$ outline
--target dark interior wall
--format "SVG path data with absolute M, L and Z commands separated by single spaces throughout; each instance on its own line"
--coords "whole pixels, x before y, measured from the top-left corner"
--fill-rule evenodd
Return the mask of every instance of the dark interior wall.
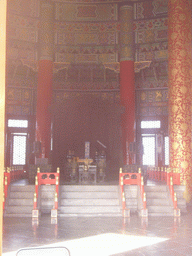
M 101 152 L 104 148 L 97 141 L 103 143 L 106 147 L 106 153 L 108 165 L 108 171 L 112 176 L 117 173 L 121 164 L 121 157 L 122 153 L 121 146 L 121 116 L 122 108 L 118 105 L 102 99 L 91 96 L 82 96 L 84 97 L 67 99 L 59 104 L 55 104 L 52 108 L 53 124 L 53 165 L 59 165 L 64 172 L 67 155 L 70 149 L 75 152 L 75 156 L 82 158 L 84 158 L 85 150 L 85 141 L 89 141 L 91 145 L 90 156 L 93 159 L 96 151 Z

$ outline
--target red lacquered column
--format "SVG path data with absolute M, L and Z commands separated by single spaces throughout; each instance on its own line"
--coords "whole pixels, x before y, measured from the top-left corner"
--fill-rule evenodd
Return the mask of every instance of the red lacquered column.
M 52 95 L 52 87 L 53 65 L 53 51 L 54 37 L 53 28 L 54 12 L 53 5 L 49 2 L 45 1 L 41 1 L 40 12 L 40 32 L 39 36 L 40 48 L 40 57 L 38 71 L 38 77 L 37 98 L 36 121 L 36 141 L 40 141 L 41 143 L 42 152 L 41 157 L 44 158 L 48 158 L 50 150 L 51 138 L 51 116 L 49 111 L 49 107 L 51 103 Z
M 123 148 L 124 164 L 133 164 L 135 160 L 134 159 L 134 155 L 129 153 L 129 144 L 135 141 L 135 89 L 134 54 L 134 50 L 133 27 L 133 7 L 128 5 L 124 5 L 120 7 L 120 22 L 121 26 L 120 37 L 120 43 L 121 47 L 120 56 L 120 93 L 121 103 L 124 107 L 124 113 L 122 116 L 122 144 Z
M 181 171 L 181 180 L 186 182 L 186 187 L 185 198 L 190 201 L 192 194 L 191 149 L 191 93 L 191 60 L 192 62 L 191 53 L 191 14 L 189 0 L 169 0 L 168 5 L 168 51 L 169 55 L 168 62 L 169 73 L 168 71 L 169 85 L 169 130 L 170 152 L 170 168 L 179 168 Z

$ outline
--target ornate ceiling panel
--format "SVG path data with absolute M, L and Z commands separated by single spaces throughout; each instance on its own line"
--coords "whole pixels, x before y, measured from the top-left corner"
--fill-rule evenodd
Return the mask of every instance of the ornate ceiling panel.
M 117 4 L 111 3 L 103 5 L 99 4 L 77 4 L 77 5 L 66 3 L 56 3 L 55 6 L 56 14 L 55 16 L 56 20 L 63 21 L 112 21 L 117 20 Z

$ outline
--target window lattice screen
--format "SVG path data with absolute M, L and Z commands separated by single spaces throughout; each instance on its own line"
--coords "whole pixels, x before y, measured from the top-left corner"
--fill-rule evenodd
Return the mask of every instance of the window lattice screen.
M 26 135 L 14 135 L 13 138 L 13 165 L 25 165 L 26 163 Z
M 142 136 L 143 152 L 143 165 L 155 165 L 155 136 L 144 136 L 143 138 Z
M 167 135 L 164 139 L 165 151 L 165 165 L 169 165 L 169 138 Z
M 152 129 L 156 128 L 160 128 L 161 126 L 161 122 L 159 121 L 141 121 L 141 128 L 144 129 L 148 129 L 152 128 Z

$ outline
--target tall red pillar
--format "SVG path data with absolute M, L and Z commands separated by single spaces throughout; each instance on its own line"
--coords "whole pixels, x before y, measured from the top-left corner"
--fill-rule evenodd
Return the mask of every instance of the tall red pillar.
M 54 37 L 54 31 L 53 33 L 54 25 L 54 13 L 53 4 L 50 2 L 44 0 L 40 2 L 40 28 L 39 41 L 40 45 L 39 54 L 38 80 L 37 93 L 37 97 L 36 120 L 36 141 L 41 142 L 41 151 L 42 149 L 41 158 L 48 158 L 50 150 L 51 138 L 51 116 L 49 111 L 49 107 L 51 103 L 52 95 L 52 87 L 53 65 L 53 59 Z
M 170 152 L 170 168 L 180 168 L 182 181 L 186 181 L 186 186 L 185 197 L 188 202 L 192 199 L 192 189 L 191 152 L 192 141 L 191 138 L 191 96 L 191 63 L 192 59 L 191 54 L 192 49 L 191 44 L 191 21 L 190 0 L 169 0 L 168 5 L 168 36 L 168 51 L 169 55 L 168 62 L 168 66 L 169 70 L 168 74 L 169 82 L 169 130 Z
M 121 103 L 124 107 L 124 113 L 122 116 L 122 142 L 123 150 L 124 164 L 133 164 L 135 160 L 133 154 L 129 152 L 130 144 L 135 141 L 135 83 L 134 60 L 134 48 L 133 25 L 133 6 L 129 5 L 124 5 L 120 7 L 120 26 L 121 24 L 120 33 L 120 44 L 121 48 L 120 53 L 120 93 Z

